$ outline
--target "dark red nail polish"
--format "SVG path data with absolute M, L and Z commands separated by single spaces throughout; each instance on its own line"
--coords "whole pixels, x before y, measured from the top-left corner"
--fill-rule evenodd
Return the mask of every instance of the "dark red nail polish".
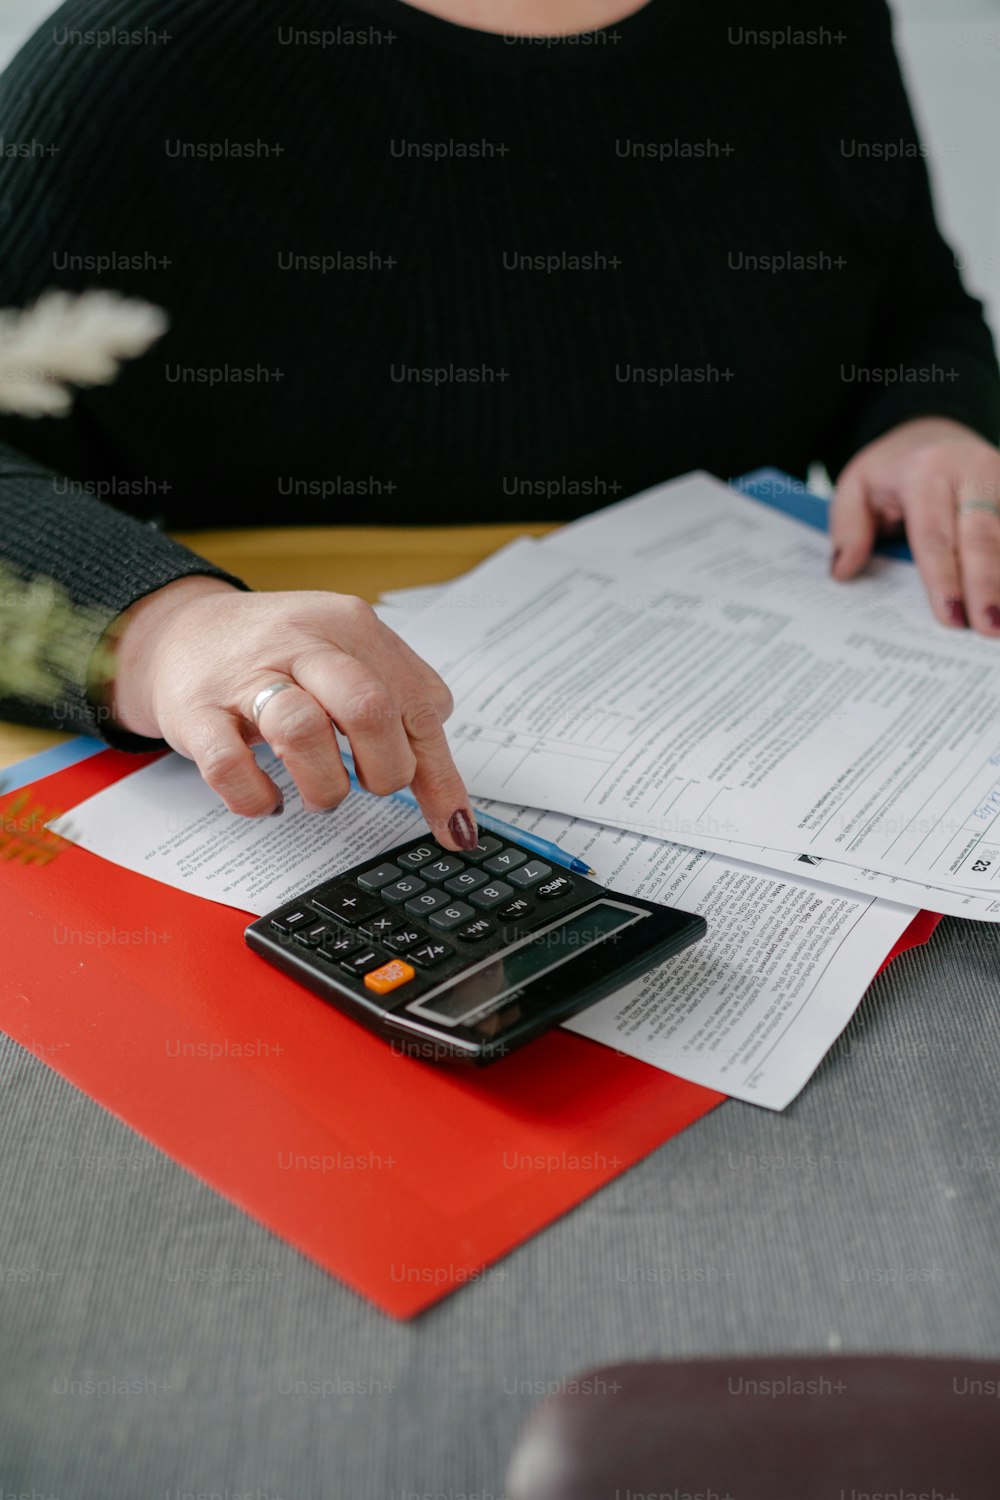
M 282 814 L 285 808 L 284 799 L 282 795 L 277 806 L 272 811 L 271 816 Z
M 459 847 L 466 850 L 471 850 L 475 848 L 478 842 L 478 831 L 474 821 L 465 809 L 459 809 L 451 817 L 448 825 L 450 834 Z
M 839 559 L 841 555 L 842 549 L 837 549 L 833 552 L 830 564 L 831 575 L 833 573 L 837 565 Z
M 1000 606 L 992 605 L 986 609 L 986 617 L 989 624 L 993 629 L 1000 629 Z
M 965 608 L 963 602 L 960 598 L 951 598 L 946 601 L 946 605 L 951 622 L 955 625 L 963 627 L 968 627 L 968 620 Z

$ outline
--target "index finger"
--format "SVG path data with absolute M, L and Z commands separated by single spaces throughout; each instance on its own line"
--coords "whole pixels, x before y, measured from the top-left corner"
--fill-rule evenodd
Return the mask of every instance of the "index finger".
M 960 503 L 957 513 L 956 526 L 962 576 L 968 616 L 971 626 L 983 633 L 996 636 L 1000 629 L 1000 518 L 994 501 L 972 498 Z
M 412 697 L 401 704 L 402 722 L 416 760 L 416 769 L 411 784 L 411 788 L 433 834 L 446 848 L 471 850 L 478 843 L 478 831 L 465 786 L 453 759 L 438 711 L 428 697 Z
M 381 629 L 368 635 L 356 645 L 357 654 L 377 670 L 392 692 L 416 763 L 410 786 L 432 832 L 446 848 L 474 849 L 479 837 L 467 790 L 453 759 L 442 724 L 454 708 L 451 693 L 439 675 L 391 629 L 380 621 Z
M 941 623 L 954 627 L 967 625 L 957 549 L 953 493 L 950 480 L 941 475 L 922 477 L 917 487 L 904 497 L 904 513 L 907 537 L 917 566 L 925 585 L 933 611 Z

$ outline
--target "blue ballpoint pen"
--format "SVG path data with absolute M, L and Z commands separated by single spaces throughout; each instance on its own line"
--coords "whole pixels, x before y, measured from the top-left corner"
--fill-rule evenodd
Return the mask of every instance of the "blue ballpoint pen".
M 581 859 L 568 853 L 552 842 L 509 824 L 482 810 L 474 809 L 474 814 L 479 826 L 532 850 L 541 857 L 568 869 L 572 872 L 591 877 L 597 873 Z
M 597 873 L 581 859 L 566 852 L 550 841 L 511 825 L 482 810 L 472 809 L 479 827 L 530 849 L 541 857 L 581 875 L 592 877 Z M 363 791 L 357 777 L 352 756 L 341 747 L 341 751 L 352 787 L 356 790 Z M 419 807 L 415 798 L 407 788 L 392 794 L 393 799 L 415 808 Z

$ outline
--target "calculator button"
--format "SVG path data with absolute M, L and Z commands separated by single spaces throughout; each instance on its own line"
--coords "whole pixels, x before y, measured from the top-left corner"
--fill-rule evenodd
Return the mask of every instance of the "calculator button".
M 403 924 L 382 940 L 384 946 L 394 953 L 403 953 L 420 942 L 425 935 L 422 930 L 411 924 Z
M 361 889 L 373 893 L 380 891 L 382 887 L 400 878 L 403 872 L 400 867 L 392 863 L 384 863 L 363 872 L 357 876 L 357 884 Z
M 527 856 L 519 850 L 509 847 L 505 847 L 498 853 L 486 859 L 482 867 L 492 875 L 501 876 L 525 863 Z
M 383 910 L 361 923 L 360 931 L 366 936 L 372 939 L 384 942 L 400 924 L 399 919 L 394 913 Z
M 447 931 L 475 916 L 472 908 L 465 902 L 458 901 L 445 906 L 431 914 L 429 920 L 431 926 Z
M 349 925 L 356 925 L 380 910 L 380 903 L 376 898 L 360 891 L 354 885 L 345 883 L 337 886 L 326 888 L 318 895 L 311 897 L 312 903 L 322 912 L 336 917 Z
M 298 908 L 280 917 L 272 917 L 270 925 L 281 933 L 287 933 L 292 931 L 313 919 L 314 914 L 306 908 Z
M 512 887 L 503 881 L 497 880 L 471 893 L 469 899 L 474 905 L 483 909 L 490 909 L 514 894 Z
M 415 870 L 420 868 L 425 864 L 441 856 L 443 852 L 436 844 L 426 842 L 414 847 L 402 854 L 395 854 L 394 861 L 405 870 Z
M 380 893 L 382 900 L 394 904 L 401 904 L 427 889 L 426 883 L 415 875 L 408 875 L 390 885 L 383 887 Z
M 309 948 L 318 947 L 324 936 L 329 930 L 325 923 L 320 923 L 314 926 L 302 928 L 294 933 L 294 942 Z
M 395 958 L 380 967 L 365 974 L 364 979 L 365 986 L 377 994 L 387 994 L 415 978 L 415 971 L 413 967 L 399 958 Z
M 445 882 L 445 889 L 455 895 L 463 895 L 486 884 L 488 879 L 487 875 L 478 869 L 463 869 L 461 873 L 454 876 Z
M 366 946 L 353 955 L 341 960 L 341 968 L 349 974 L 361 976 L 383 964 L 383 957 L 374 948 Z
M 532 886 L 552 875 L 552 867 L 540 861 L 533 860 L 518 869 L 510 872 L 509 878 L 517 887 L 526 888 Z
M 524 897 L 517 897 L 494 914 L 502 921 L 516 921 L 526 918 L 533 910 L 533 904 Z
M 406 902 L 405 910 L 415 916 L 425 916 L 448 904 L 451 899 L 447 893 L 439 889 L 430 888 Z
M 407 956 L 411 962 L 422 968 L 427 968 L 435 966 L 454 954 L 454 950 L 449 944 L 431 939 L 412 951 Z
M 364 945 L 360 939 L 352 932 L 328 929 L 327 934 L 317 950 L 317 955 L 331 962 L 337 962 L 361 950 Z
M 502 848 L 502 841 L 488 835 L 483 835 L 472 850 L 462 850 L 462 856 L 465 861 L 479 863 Z
M 421 878 L 427 881 L 438 883 L 443 882 L 465 869 L 461 860 L 451 855 L 447 855 L 422 866 L 420 870 Z
M 495 924 L 483 915 L 475 918 L 456 930 L 454 936 L 468 942 L 475 942 L 480 941 L 495 932 Z
M 558 875 L 538 886 L 533 894 L 540 899 L 553 899 L 570 894 L 575 890 L 574 882 L 566 876 Z

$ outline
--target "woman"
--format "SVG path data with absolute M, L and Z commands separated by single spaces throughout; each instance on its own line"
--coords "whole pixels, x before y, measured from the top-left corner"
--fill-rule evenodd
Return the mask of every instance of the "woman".
M 728 4 L 586 0 L 135 0 L 126 32 L 115 0 L 70 0 L 15 59 L 3 82 L 0 135 L 39 148 L 2 158 L 1 302 L 22 305 L 47 286 L 109 285 L 166 307 L 172 331 L 112 389 L 88 391 L 66 423 L 6 422 L 0 497 L 4 558 L 62 580 L 78 601 L 103 607 L 118 636 L 116 678 L 106 691 L 81 673 L 43 720 L 141 750 L 167 743 L 191 758 L 232 810 L 251 817 L 276 812 L 276 789 L 248 750 L 263 735 L 287 764 L 308 808 L 333 809 L 348 790 L 330 720 L 349 736 L 363 782 L 381 794 L 411 783 L 433 829 L 450 848 L 475 841 L 473 818 L 441 726 L 451 708 L 447 687 L 357 600 L 323 593 L 256 594 L 148 526 L 562 519 L 697 467 L 729 477 L 769 462 L 801 476 L 818 459 L 839 479 L 832 524 L 834 577 L 848 580 L 865 565 L 878 531 L 903 522 L 940 623 L 1000 636 L 1000 383 L 991 337 L 935 226 L 922 151 L 901 83 L 884 0 L 776 4 L 750 29 Z M 39 721 L 26 705 L 8 700 L 2 712 Z

